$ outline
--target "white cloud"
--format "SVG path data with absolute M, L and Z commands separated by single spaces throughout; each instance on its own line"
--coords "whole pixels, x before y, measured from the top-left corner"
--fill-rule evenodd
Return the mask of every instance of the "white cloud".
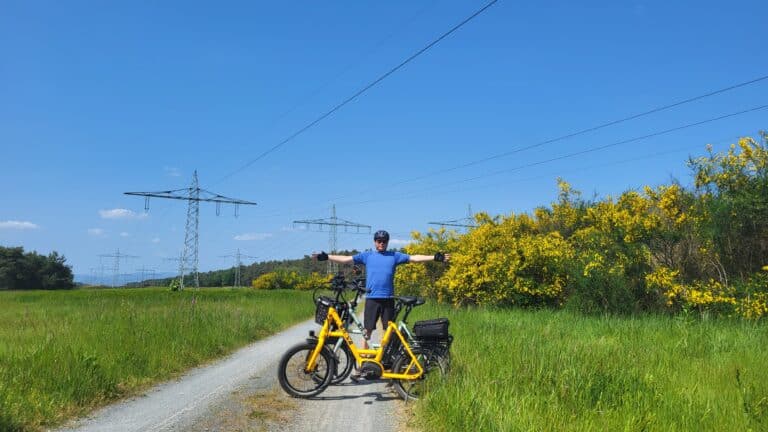
M 117 208 L 118 209 L 102 210 L 99 211 L 100 216 L 104 219 L 142 219 L 148 216 L 144 213 L 138 214 L 137 213 L 127 209 Z
M 105 231 L 103 229 L 99 228 L 91 228 L 87 230 L 88 234 L 92 236 L 100 237 L 105 235 Z
M 272 234 L 268 233 L 245 233 L 234 236 L 234 240 L 243 241 L 264 240 L 264 239 L 272 237 Z
M 396 239 L 392 238 L 394 239 L 390 239 L 389 244 L 395 246 L 402 246 L 407 245 L 413 242 L 414 241 L 409 239 L 409 240 Z
M 20 221 L 11 220 L 7 221 L 0 221 L 0 229 L 11 229 L 22 230 L 37 229 L 40 227 L 33 223 L 26 221 Z
M 130 235 L 130 234 L 126 232 L 122 232 L 118 235 L 120 235 L 120 237 L 129 237 Z
M 164 170 L 167 176 L 174 177 L 180 177 L 181 175 L 180 171 L 179 169 L 175 167 L 166 166 L 165 165 Z
M 152 239 L 151 242 L 156 244 L 159 243 L 160 243 L 160 238 L 156 237 Z

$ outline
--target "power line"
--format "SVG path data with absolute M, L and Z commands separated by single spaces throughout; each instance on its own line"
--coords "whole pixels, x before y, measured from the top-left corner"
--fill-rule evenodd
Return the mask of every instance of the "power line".
M 620 119 L 611 121 L 561 136 L 501 153 L 453 167 L 442 169 L 423 175 L 383 185 L 376 188 L 390 188 L 415 181 L 464 168 L 541 146 L 594 131 L 656 113 L 719 94 L 768 79 L 768 74 L 754 79 L 736 84 L 683 100 L 658 107 Z M 726 117 L 720 117 L 680 128 L 682 129 L 711 121 L 715 121 Z M 331 201 L 335 201 L 352 196 L 352 195 L 335 196 Z M 358 204 L 382 201 L 380 200 L 355 201 L 354 204 Z M 358 190 L 354 195 L 363 194 L 373 189 Z M 278 216 L 286 213 L 276 212 L 265 216 Z M 664 131 L 657 134 L 668 133 L 677 129 Z M 748 111 L 731 114 L 730 116 L 746 113 Z M 651 137 L 647 136 L 633 139 L 636 140 Z M 480 177 L 497 174 L 492 173 Z M 761 106 L 754 110 L 762 109 Z
M 311 225 L 316 225 L 321 232 L 325 225 L 329 228 L 330 235 L 329 244 L 329 251 L 331 254 L 336 253 L 337 247 L 338 227 L 343 227 L 345 232 L 349 232 L 349 228 L 354 228 L 356 233 L 361 233 L 361 228 L 370 233 L 371 226 L 338 218 L 336 215 L 336 206 L 332 205 L 332 218 L 307 220 L 297 220 L 293 221 L 294 226 L 297 224 L 305 225 L 308 230 Z M 327 274 L 335 274 L 338 268 L 336 263 L 328 260 Z
M 768 75 L 765 75 L 760 77 L 719 89 L 700 95 L 654 108 L 650 110 L 635 114 L 619 119 L 610 121 L 594 126 L 536 143 L 524 146 L 452 167 L 442 169 L 425 174 L 389 184 L 384 187 L 392 187 L 446 173 L 476 165 L 549 144 L 564 140 L 636 119 L 710 97 L 766 80 Z M 332 200 L 339 200 L 350 195 L 334 197 Z M 357 192 L 357 194 L 368 192 L 373 189 L 368 189 Z
M 443 186 L 439 185 L 408 193 L 383 199 L 370 200 L 355 202 L 345 203 L 346 206 L 374 203 L 404 201 L 409 200 L 420 199 L 425 195 L 434 196 L 440 194 L 455 194 L 459 189 L 447 189 Z M 591 169 L 623 164 L 645 159 L 649 159 L 679 152 L 690 150 L 694 146 L 687 146 L 664 152 L 657 152 L 632 158 L 624 159 L 606 163 L 593 165 L 565 171 L 566 172 L 578 172 Z M 552 173 L 548 174 L 538 175 L 516 179 L 511 182 L 505 182 L 505 184 L 514 183 L 518 183 L 556 177 L 561 174 Z M 462 191 L 466 191 L 490 188 L 498 188 L 500 183 L 491 183 L 460 189 Z M 737 139 L 740 137 L 730 138 Z
M 632 138 L 579 151 L 539 161 L 521 165 L 512 168 L 501 170 L 464 179 L 440 184 L 423 190 L 424 192 L 436 189 L 442 189 L 448 186 L 464 183 L 488 177 L 510 172 L 518 171 L 522 169 L 545 164 L 551 162 L 598 151 L 613 147 L 663 135 L 693 127 L 744 114 L 761 110 L 768 108 L 768 104 L 760 106 L 692 123 Z M 385 200 L 365 200 L 347 204 L 362 204 L 383 201 Z
M 279 115 L 270 124 L 276 124 L 281 120 L 313 98 L 332 83 L 336 81 L 342 76 L 351 70 L 361 59 L 365 59 L 378 50 L 381 46 L 395 35 L 396 31 L 408 26 L 418 17 L 424 13 L 428 9 L 433 6 L 435 2 L 433 1 L 420 9 L 403 24 L 399 26 L 396 30 L 391 32 L 374 44 L 369 50 L 356 60 L 348 63 L 334 76 L 324 82 L 313 91 L 305 96 L 301 100 L 297 102 L 290 108 Z
M 375 86 L 425 52 L 476 17 L 495 4 L 499 0 L 492 0 L 480 9 L 459 23 L 430 43 L 416 52 L 396 66 L 353 94 L 319 117 L 262 153 L 241 167 L 223 177 L 221 181 L 225 180 L 249 167 L 259 160 L 276 150 L 322 121 L 370 89 Z
M 592 169 L 624 164 L 641 160 L 654 158 L 684 151 L 689 151 L 695 146 L 690 145 L 661 152 L 656 152 L 635 157 L 623 159 L 605 163 L 592 165 L 569 170 L 563 172 L 538 175 L 516 179 L 510 183 L 518 183 L 547 178 L 553 178 L 559 176 L 564 173 L 578 172 Z M 356 203 L 347 203 L 347 205 L 363 204 L 373 202 L 378 202 L 395 201 L 417 199 L 427 194 L 433 196 L 438 193 L 434 189 L 441 189 L 440 192 L 447 194 L 455 194 L 457 190 L 447 190 L 441 185 L 439 185 L 406 194 L 385 199 L 368 201 Z M 498 188 L 500 183 L 490 183 L 460 190 L 465 191 L 489 188 Z M 716 142 L 738 140 L 741 136 L 736 136 Z M 696 144 L 695 147 L 699 148 L 701 144 Z M 505 182 L 506 185 L 511 182 Z
M 689 128 L 713 122 L 732 117 L 768 108 L 768 104 L 756 107 L 697 122 L 684 125 L 645 135 L 600 146 L 590 148 L 580 151 L 540 161 L 522 165 L 514 168 L 502 170 L 462 180 L 461 182 L 470 181 L 481 178 L 522 169 L 547 163 L 593 152 L 616 146 L 630 143 L 670 133 Z
M 467 211 L 467 215 L 465 218 L 443 221 L 438 221 L 428 222 L 428 224 L 433 225 L 437 225 L 442 228 L 449 227 L 458 227 L 467 229 L 476 227 L 477 226 L 475 222 L 474 215 L 471 209 L 471 205 L 468 205 Z
M 444 183 L 423 190 L 443 189 L 446 185 L 458 184 L 508 172 L 514 171 L 574 156 L 649 138 L 723 119 L 759 110 L 765 109 L 766 105 L 690 124 L 629 139 L 587 150 L 512 168 L 448 183 Z M 651 110 L 622 119 L 606 123 L 586 130 L 595 130 L 610 124 L 614 124 L 664 109 L 706 97 L 767 79 L 768 75 L 724 88 L 698 96 Z M 475 163 L 469 163 L 461 166 L 435 172 L 431 174 L 399 181 L 392 182 L 388 185 L 380 186 L 383 188 L 392 187 L 428 177 L 436 173 L 445 172 L 468 166 Z M 388 201 L 391 199 L 371 199 L 367 200 L 348 202 L 342 202 L 342 205 L 351 205 L 364 204 L 376 202 Z M 280 216 L 286 214 L 284 211 L 263 215 L 270 217 Z M 517 152 L 544 144 L 540 143 L 518 149 Z M 334 198 L 337 200 L 353 195 L 346 195 Z M 354 193 L 356 195 L 364 194 L 365 190 Z M 551 142 L 561 138 L 554 138 L 543 143 Z M 582 132 L 577 132 L 565 136 L 574 136 Z M 489 160 L 494 157 L 489 157 L 481 161 Z

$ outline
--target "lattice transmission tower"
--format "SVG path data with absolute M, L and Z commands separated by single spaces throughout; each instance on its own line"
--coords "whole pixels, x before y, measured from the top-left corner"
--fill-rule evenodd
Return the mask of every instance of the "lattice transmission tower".
M 146 286 L 146 280 L 154 280 L 156 271 L 155 269 L 147 269 L 143 264 L 140 269 L 136 269 L 137 274 L 136 275 L 138 279 L 136 284 L 140 287 Z
M 471 205 L 468 205 L 467 210 L 467 216 L 464 218 L 453 220 L 438 222 L 428 222 L 428 224 L 433 225 L 438 225 L 442 227 L 450 226 L 453 227 L 461 227 L 466 228 L 466 231 L 477 226 L 471 209 Z
M 102 258 L 115 258 L 113 269 L 113 280 L 112 287 L 118 286 L 119 278 L 120 274 L 119 271 L 120 263 L 120 259 L 138 258 L 138 256 L 123 254 L 121 254 L 119 248 L 118 248 L 114 254 L 100 254 L 99 257 Z
M 242 286 L 241 281 L 241 271 L 242 263 L 241 258 L 247 258 L 256 259 L 259 257 L 243 254 L 241 253 L 239 247 L 235 254 L 223 255 L 219 256 L 228 258 L 231 257 L 235 258 L 235 271 L 233 287 L 237 288 Z
M 234 204 L 234 214 L 236 218 L 239 214 L 239 205 L 255 205 L 257 203 L 228 197 L 202 189 L 198 185 L 197 170 L 193 174 L 192 185 L 188 188 L 167 191 L 149 192 L 126 192 L 123 194 L 145 196 L 145 212 L 149 211 L 149 197 L 182 200 L 188 201 L 184 246 L 180 263 L 180 289 L 184 290 L 184 279 L 187 271 L 191 275 L 195 287 L 199 287 L 198 268 L 199 234 L 199 202 L 216 202 L 216 216 L 220 214 L 221 204 Z
M 355 228 L 355 234 L 362 234 L 361 229 L 367 229 L 367 233 L 370 234 L 371 226 L 345 220 L 337 218 L 335 204 L 332 207 L 332 213 L 331 218 L 307 220 L 299 220 L 293 221 L 294 227 L 298 224 L 306 225 L 308 231 L 312 225 L 317 225 L 319 232 L 324 232 L 323 227 L 329 227 L 329 253 L 334 254 L 337 250 L 338 227 L 343 227 L 345 232 L 350 232 L 350 229 Z M 338 265 L 329 260 L 327 264 L 327 272 L 332 275 L 338 270 Z

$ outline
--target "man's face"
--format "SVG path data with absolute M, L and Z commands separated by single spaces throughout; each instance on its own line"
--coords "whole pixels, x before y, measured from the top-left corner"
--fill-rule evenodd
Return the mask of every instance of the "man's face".
M 376 239 L 374 240 L 376 251 L 381 252 L 386 251 L 388 243 L 389 242 L 385 239 Z

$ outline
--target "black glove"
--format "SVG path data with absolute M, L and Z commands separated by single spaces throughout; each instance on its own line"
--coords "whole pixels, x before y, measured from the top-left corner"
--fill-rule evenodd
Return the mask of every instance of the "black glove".
M 317 260 L 320 261 L 327 261 L 328 259 L 328 254 L 323 251 L 317 255 Z
M 445 257 L 444 253 L 440 252 L 437 252 L 434 256 L 434 261 L 440 262 L 444 262 L 445 261 Z

